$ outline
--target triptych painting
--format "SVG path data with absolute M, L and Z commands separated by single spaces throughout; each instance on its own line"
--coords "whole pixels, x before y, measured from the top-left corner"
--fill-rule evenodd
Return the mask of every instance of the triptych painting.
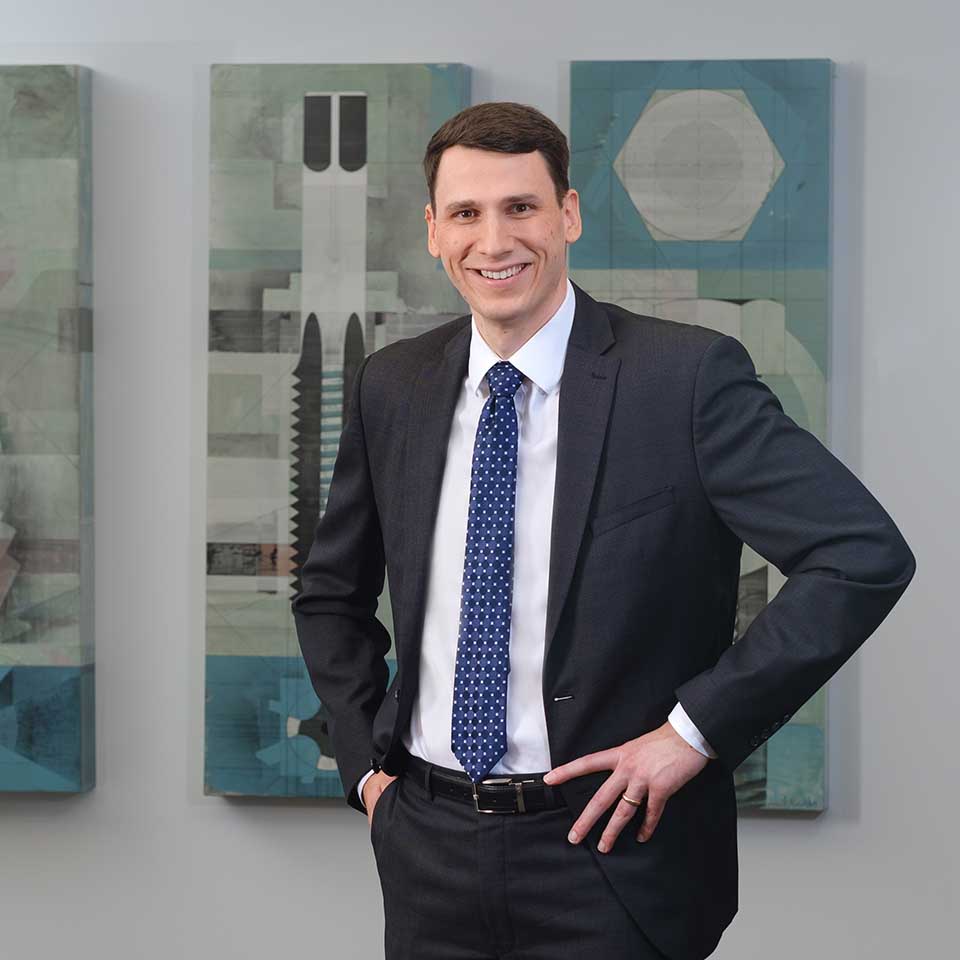
M 364 356 L 395 340 L 417 335 L 469 310 L 425 247 L 423 150 L 434 129 L 470 103 L 470 69 L 460 64 L 283 65 L 216 65 L 211 70 L 204 781 L 208 795 L 342 797 L 326 712 L 305 672 L 289 607 L 317 520 L 324 510 L 351 383 Z M 828 374 L 831 62 L 823 60 L 575 61 L 570 72 L 571 183 L 580 194 L 585 230 L 570 252 L 570 277 L 595 297 L 643 313 L 708 326 L 740 339 L 790 416 L 825 442 Z M 0 67 L 0 790 L 83 791 L 93 785 L 92 364 L 90 169 L 91 77 L 82 67 Z M 825 694 L 823 690 L 737 769 L 738 801 L 742 809 L 817 810 L 825 808 Z M 744 546 L 735 642 L 784 582 L 779 570 Z M 393 632 L 388 582 L 377 615 Z

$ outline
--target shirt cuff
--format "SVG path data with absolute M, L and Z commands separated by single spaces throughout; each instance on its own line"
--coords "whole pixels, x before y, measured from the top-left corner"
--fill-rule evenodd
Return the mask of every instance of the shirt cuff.
M 668 720 L 679 735 L 697 751 L 711 759 L 716 759 L 718 755 L 709 744 L 689 717 L 682 705 L 678 702 L 668 716 Z
M 362 777 L 357 788 L 360 804 L 366 812 L 366 807 L 363 800 L 363 788 L 366 782 L 375 771 L 372 769 Z

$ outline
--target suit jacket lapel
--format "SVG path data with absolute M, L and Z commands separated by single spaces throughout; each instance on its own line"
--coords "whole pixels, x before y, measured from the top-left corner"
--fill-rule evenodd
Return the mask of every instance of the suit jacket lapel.
M 397 630 L 397 644 L 408 636 L 418 660 L 419 638 L 422 628 L 431 547 L 453 415 L 468 365 L 471 325 L 469 316 L 458 318 L 466 323 L 446 342 L 444 348 L 424 363 L 413 387 L 405 453 L 404 502 L 403 528 L 405 537 L 403 573 L 404 591 L 401 607 L 405 629 Z
M 570 586 L 591 503 L 620 362 L 619 358 L 603 356 L 603 352 L 615 342 L 607 315 L 595 301 L 575 284 L 576 309 L 563 367 L 559 400 L 558 436 L 545 640 L 545 667 Z
M 605 312 L 575 283 L 576 309 L 564 361 L 559 402 L 558 442 L 545 641 L 547 657 L 570 586 L 591 502 L 620 360 L 601 354 L 615 341 Z M 413 387 L 405 454 L 404 502 L 405 560 L 404 565 L 403 626 L 397 638 L 408 637 L 418 660 L 420 632 L 422 628 L 431 547 L 453 413 L 467 371 L 471 328 L 469 316 L 438 353 L 424 363 Z

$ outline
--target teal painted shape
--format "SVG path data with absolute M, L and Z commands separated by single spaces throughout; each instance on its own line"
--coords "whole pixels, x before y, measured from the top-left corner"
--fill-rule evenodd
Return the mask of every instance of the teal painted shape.
M 57 792 L 64 793 L 77 791 L 77 785 L 75 780 L 63 776 L 7 748 L 0 747 L 0 780 L 4 785 L 4 790 L 8 792 Z M 4 720 L 0 715 L 0 726 Z
M 788 724 L 767 741 L 767 809 L 819 811 L 825 809 L 825 743 L 823 731 L 817 726 L 810 724 Z
M 92 664 L 81 667 L 16 667 L 6 670 L 0 677 L 0 781 L 5 791 L 83 792 L 93 787 L 93 703 L 94 681 Z
M 207 697 L 205 711 L 205 790 L 206 794 L 299 797 L 344 797 L 339 770 L 317 768 L 321 754 L 331 761 L 336 760 L 326 724 L 329 719 L 313 689 L 301 657 L 253 657 L 209 655 L 206 659 Z M 391 681 L 396 672 L 396 660 L 386 660 Z M 290 737 L 289 722 L 299 721 L 300 732 Z
M 648 62 L 612 62 L 603 66 L 578 62 L 571 65 L 571 174 L 576 188 L 585 192 L 583 234 L 571 250 L 572 269 L 654 269 L 659 246 L 677 268 L 697 269 L 721 247 L 735 247 L 743 269 L 775 268 L 779 261 L 792 268 L 825 268 L 828 258 L 830 95 L 832 63 L 821 59 L 790 67 L 786 61 Z M 605 175 L 618 182 L 612 164 L 655 90 L 743 89 L 782 157 L 786 167 L 761 207 L 743 241 L 661 241 L 657 248 L 651 246 L 649 232 L 626 191 L 603 188 Z M 609 200 L 610 212 L 605 215 L 601 206 Z
M 446 119 L 455 114 L 465 105 L 469 103 L 472 77 L 471 68 L 464 64 L 428 64 L 428 69 L 434 79 L 430 89 L 430 123 L 435 128 L 439 127 Z

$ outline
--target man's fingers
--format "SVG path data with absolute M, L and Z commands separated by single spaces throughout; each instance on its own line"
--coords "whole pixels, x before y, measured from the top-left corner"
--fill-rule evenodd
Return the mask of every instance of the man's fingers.
M 616 766 L 618 755 L 616 747 L 580 757 L 554 768 L 546 773 L 543 778 L 546 783 L 551 784 L 561 783 L 581 775 L 602 770 L 613 770 Z
M 642 814 L 642 809 L 628 802 L 621 797 L 607 825 L 602 834 L 598 844 L 598 849 L 601 853 L 605 853 L 612 849 L 614 842 L 626 825 L 637 815 L 638 811 Z M 639 800 L 637 793 L 628 788 L 627 795 Z
M 578 842 L 586 836 L 603 813 L 613 805 L 615 809 L 612 821 L 615 825 L 614 838 L 630 817 L 629 813 L 621 808 L 633 809 L 627 802 L 617 803 L 622 793 L 620 782 L 612 775 L 600 787 L 581 812 L 568 835 L 568 840 L 574 843 Z
M 397 779 L 397 775 L 392 776 L 381 772 L 372 776 L 364 786 L 364 804 L 366 808 L 368 819 L 368 826 L 372 828 L 373 818 L 376 804 L 380 802 L 380 798 L 389 785 Z M 374 786 L 367 790 L 368 784 L 374 782 Z M 375 789 L 379 784 L 380 790 Z M 368 796 L 371 802 L 367 802 Z M 376 781 L 382 781 L 382 783 L 375 782 Z
M 646 811 L 641 828 L 636 838 L 642 842 L 649 840 L 659 822 L 667 801 L 667 795 L 659 793 L 648 794 Z

